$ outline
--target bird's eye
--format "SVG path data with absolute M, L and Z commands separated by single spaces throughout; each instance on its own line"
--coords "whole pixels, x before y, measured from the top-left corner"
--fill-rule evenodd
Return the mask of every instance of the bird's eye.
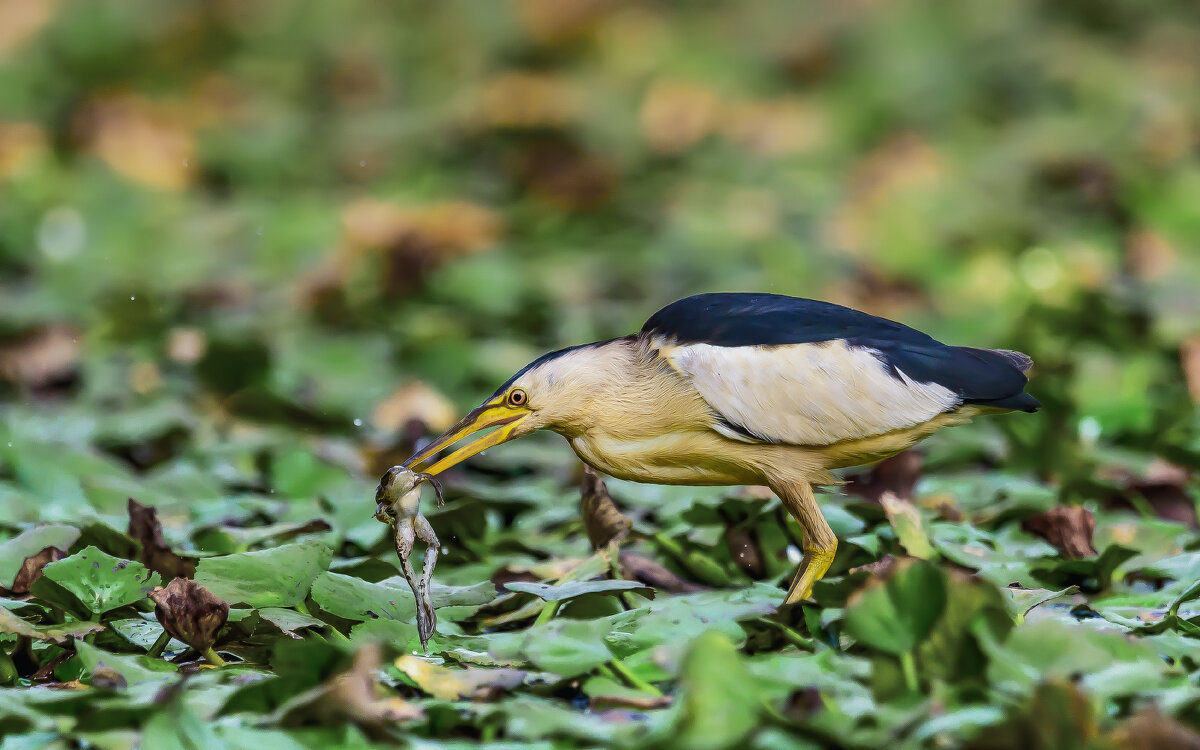
M 515 406 L 521 406 L 527 403 L 528 399 L 527 393 L 523 390 L 518 388 L 519 389 L 514 389 L 509 393 L 508 398 L 510 405 Z

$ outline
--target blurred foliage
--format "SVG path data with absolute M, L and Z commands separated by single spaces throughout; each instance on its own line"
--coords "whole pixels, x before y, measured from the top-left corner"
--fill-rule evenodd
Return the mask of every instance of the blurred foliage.
M 1200 396 L 1200 8 L 1193 3 L 871 0 L 837 3 L 554 0 L 419 3 L 0 0 L 0 587 L 0 747 L 366 747 L 894 747 L 1069 748 L 1194 747 L 1200 721 L 1197 520 Z M 1028 351 L 1042 413 L 995 418 L 937 435 L 908 458 L 859 474 L 823 502 L 843 547 L 813 606 L 777 609 L 800 535 L 776 500 L 756 490 L 609 485 L 633 525 L 618 557 L 593 552 L 578 504 L 579 463 L 560 442 L 533 438 L 492 451 L 448 477 L 447 505 L 428 513 L 445 546 L 432 594 L 440 622 L 427 659 L 416 654 L 415 606 L 370 503 L 377 475 L 535 356 L 549 348 L 628 333 L 661 305 L 692 292 L 762 290 L 827 299 L 907 322 L 949 342 Z M 146 593 L 182 573 L 233 605 L 209 657 L 165 634 Z M 1066 539 L 1088 555 L 1066 560 L 1047 542 Z M 1044 513 L 1081 505 L 1087 515 Z

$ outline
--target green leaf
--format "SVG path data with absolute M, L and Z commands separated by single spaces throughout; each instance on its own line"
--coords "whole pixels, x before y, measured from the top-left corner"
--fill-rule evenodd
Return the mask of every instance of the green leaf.
M 313 583 L 311 593 L 314 602 L 324 610 L 338 617 L 359 621 L 367 621 L 379 618 L 402 621 L 408 621 L 415 617 L 416 609 L 412 593 L 405 582 L 403 588 L 379 583 L 371 583 L 350 576 L 326 571 L 320 574 Z
M 521 645 L 521 651 L 527 659 L 539 668 L 567 677 L 583 674 L 611 660 L 613 656 L 605 643 L 604 636 L 610 626 L 603 620 L 581 620 L 559 619 L 542 625 L 529 628 Z
M 692 642 L 685 656 L 680 676 L 680 710 L 675 729 L 676 735 L 670 746 L 688 748 L 692 750 L 717 750 L 734 747 L 758 727 L 765 708 L 760 692 L 760 686 L 731 642 L 719 633 L 704 633 Z
M 90 675 L 95 668 L 101 664 L 119 673 L 126 681 L 128 685 L 166 679 L 177 671 L 177 667 L 170 662 L 145 656 L 140 656 L 109 653 L 81 640 L 75 640 L 75 648 L 83 667 L 85 675 Z
M 27 637 L 39 640 L 47 640 L 63 643 L 73 638 L 80 638 L 88 634 L 105 630 L 104 626 L 94 622 L 73 622 L 57 625 L 33 625 L 14 614 L 4 607 L 0 607 L 0 633 L 8 633 Z
M 45 576 L 76 596 L 83 605 L 94 615 L 102 614 L 116 608 L 141 601 L 161 580 L 158 574 L 150 571 L 141 563 L 114 557 L 90 545 L 76 554 L 45 566 L 43 570 Z
M 312 584 L 328 566 L 332 558 L 332 550 L 323 543 L 310 541 L 266 550 L 201 559 L 197 567 L 195 580 L 219 597 L 232 604 L 243 603 L 253 607 L 292 607 L 304 601 L 308 596 Z
M 563 601 L 588 594 L 618 594 L 627 590 L 649 598 L 654 598 L 654 589 L 636 581 L 620 580 L 599 580 L 597 581 L 577 581 L 555 585 L 531 582 L 512 582 L 505 584 L 506 588 L 512 591 L 531 594 L 547 601 Z
M 942 613 L 945 603 L 945 584 L 943 572 L 934 564 L 921 561 L 901 563 L 887 580 L 873 581 L 851 598 L 845 613 L 845 625 L 847 632 L 863 645 L 895 655 L 911 651 L 927 636 Z
M 890 492 L 884 492 L 880 501 L 902 547 L 913 557 L 924 559 L 931 559 L 936 555 L 919 513 L 912 503 L 898 497 Z
M 80 530 L 72 526 L 50 524 L 30 529 L 0 544 L 0 587 L 11 588 L 25 558 L 33 555 L 48 547 L 54 547 L 64 551 L 68 550 L 80 536 Z
M 279 628 L 284 634 L 296 639 L 303 637 L 295 631 L 312 627 L 328 627 L 327 623 L 315 617 L 291 609 L 272 607 L 256 610 L 259 616 Z

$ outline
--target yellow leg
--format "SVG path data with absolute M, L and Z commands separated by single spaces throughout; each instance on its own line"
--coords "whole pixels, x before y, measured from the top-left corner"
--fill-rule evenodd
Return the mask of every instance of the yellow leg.
M 821 512 L 811 485 L 806 482 L 790 482 L 774 488 L 787 509 L 800 524 L 804 535 L 804 551 L 798 571 L 789 588 L 784 604 L 791 604 L 811 598 L 813 584 L 824 576 L 835 557 L 837 546 L 837 539 Z

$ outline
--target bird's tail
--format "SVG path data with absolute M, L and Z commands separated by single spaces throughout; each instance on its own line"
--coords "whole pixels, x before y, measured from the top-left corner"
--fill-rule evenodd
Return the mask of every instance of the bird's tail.
M 999 349 L 987 350 L 1000 356 L 1006 360 L 1023 373 L 1027 374 L 1033 365 L 1033 361 L 1031 357 L 1021 352 L 1011 350 Z
M 1034 412 L 1043 405 L 1037 399 L 1023 390 L 1026 379 L 1022 377 L 1020 383 L 1011 383 L 1015 392 L 1011 392 L 1007 395 L 987 394 L 993 398 L 970 398 L 969 402 L 978 405 L 1003 410 Z M 1024 375 L 1028 373 L 1033 364 L 1032 358 L 1021 352 L 1002 349 L 979 349 L 968 347 L 954 347 L 963 350 L 986 362 L 990 362 L 993 367 L 1010 367 Z

